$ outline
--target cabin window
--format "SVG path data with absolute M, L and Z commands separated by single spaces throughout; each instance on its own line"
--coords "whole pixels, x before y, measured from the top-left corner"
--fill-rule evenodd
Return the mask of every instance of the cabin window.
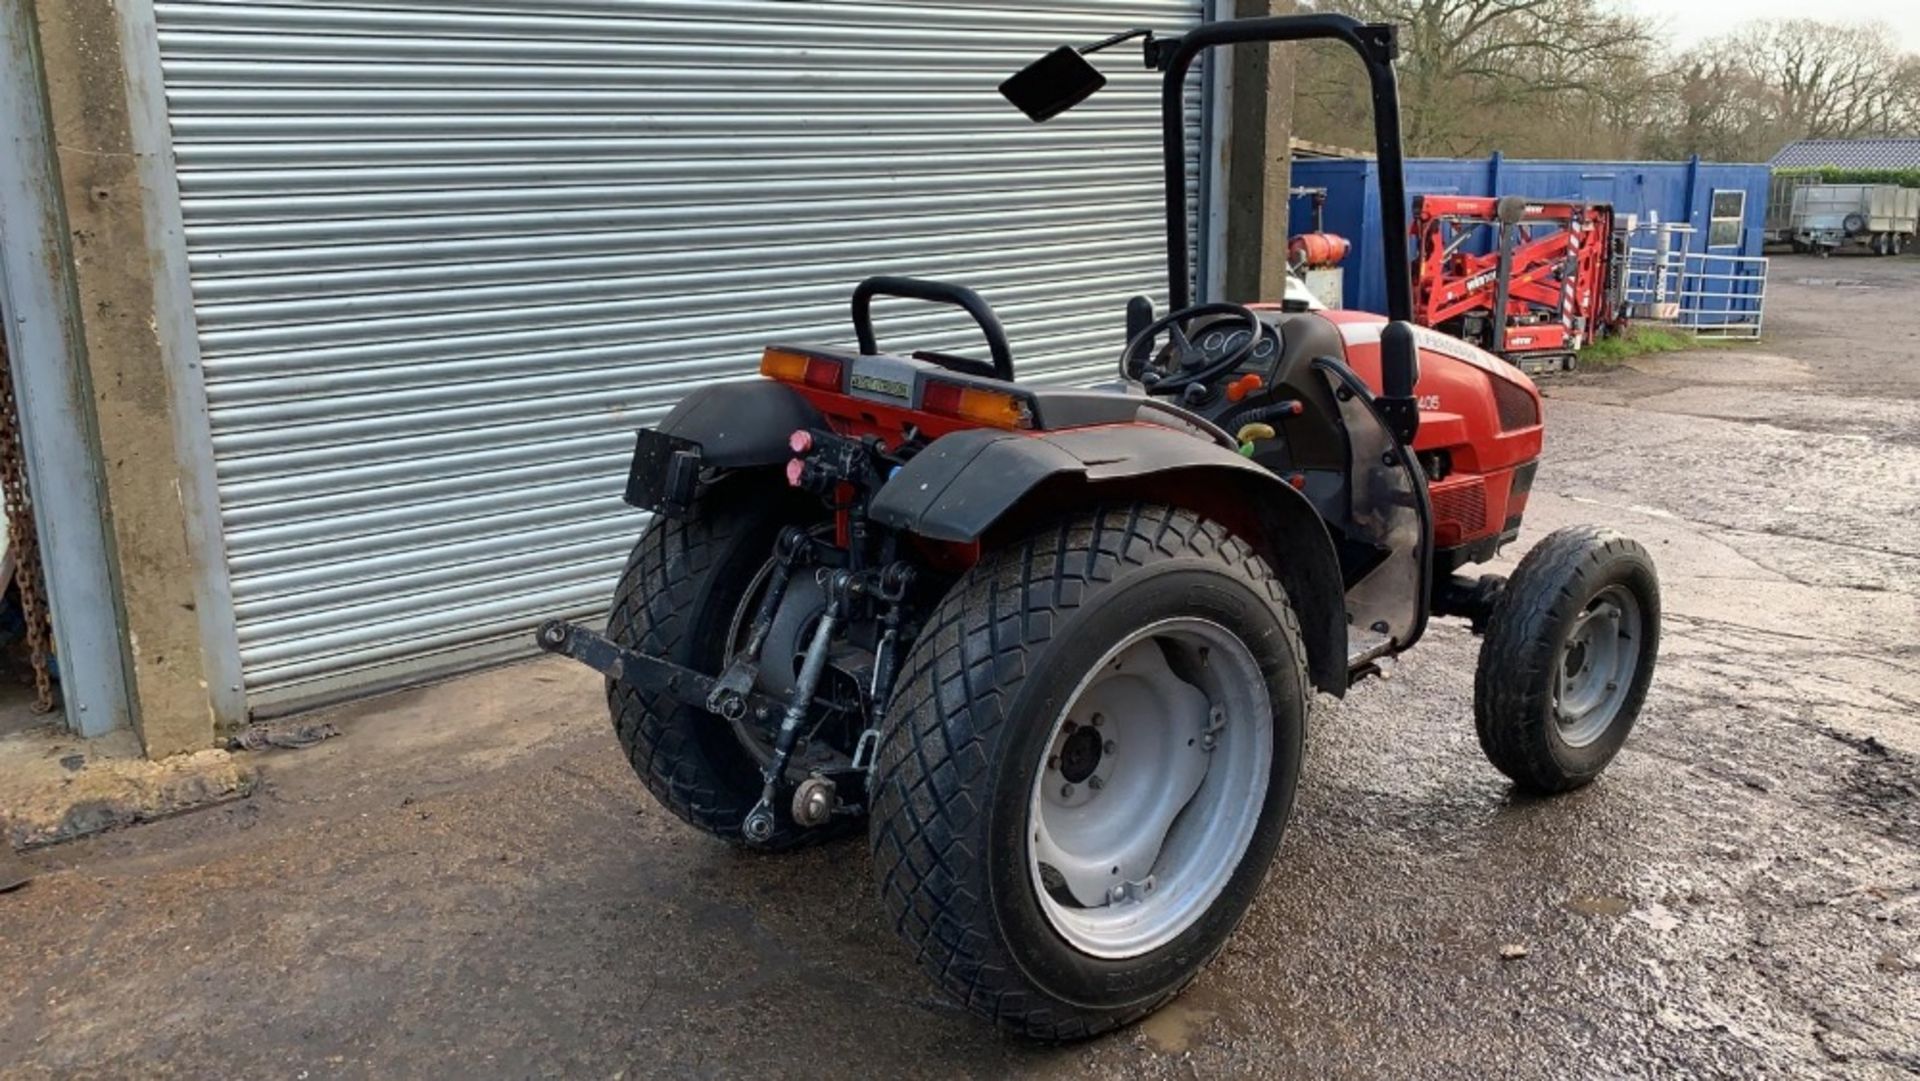
M 1716 190 L 1712 192 L 1708 247 L 1740 247 L 1742 237 L 1746 194 L 1745 190 Z

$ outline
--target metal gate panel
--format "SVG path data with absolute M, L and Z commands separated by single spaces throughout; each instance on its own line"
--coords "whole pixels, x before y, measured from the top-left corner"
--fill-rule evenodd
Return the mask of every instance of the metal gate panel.
M 631 435 L 695 385 L 749 374 L 769 338 L 850 343 L 846 301 L 856 280 L 878 272 L 949 278 L 980 289 L 1012 335 L 1023 379 L 1077 382 L 1105 373 L 1121 343 L 1124 298 L 1164 291 L 1157 81 L 1129 50 L 1103 62 L 1112 84 L 1085 106 L 1041 129 L 999 100 L 997 82 L 1041 51 L 1141 24 L 1174 33 L 1200 20 L 1202 0 L 886 3 L 761 0 L 160 0 L 156 9 L 248 706 L 278 710 L 520 651 L 538 619 L 601 613 L 643 519 L 618 500 Z M 970 337 L 953 314 L 889 303 L 879 311 L 883 339 L 964 350 Z M 1197 201 L 1200 91 L 1189 97 Z

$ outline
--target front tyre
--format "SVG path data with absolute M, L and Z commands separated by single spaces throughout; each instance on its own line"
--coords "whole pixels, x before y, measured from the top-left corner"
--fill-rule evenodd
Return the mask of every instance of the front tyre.
M 896 929 L 937 984 L 975 1013 L 1030 1036 L 1058 1040 L 1090 1036 L 1143 1017 L 1179 991 L 1222 946 L 1242 917 L 1277 849 L 1294 794 L 1310 691 L 1298 625 L 1279 582 L 1252 550 L 1222 527 L 1174 507 L 1139 505 L 1074 518 L 985 557 L 946 596 L 908 658 L 883 730 L 875 769 L 870 836 L 879 891 Z
M 1475 672 L 1475 716 L 1480 745 L 1490 761 L 1522 789 L 1542 794 L 1563 793 L 1591 782 L 1608 765 L 1626 740 L 1648 691 L 1658 650 L 1661 603 L 1656 571 L 1649 554 L 1639 543 L 1607 528 L 1575 527 L 1553 532 L 1524 557 L 1493 608 Z

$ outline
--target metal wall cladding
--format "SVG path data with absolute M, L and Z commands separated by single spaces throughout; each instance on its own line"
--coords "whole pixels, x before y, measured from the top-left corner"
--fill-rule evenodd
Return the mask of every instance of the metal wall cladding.
M 619 501 L 631 436 L 694 386 L 751 373 L 767 340 L 851 343 L 846 301 L 856 280 L 880 272 L 947 278 L 973 285 L 999 308 L 1025 377 L 1071 382 L 1104 374 L 1122 342 L 1123 300 L 1134 292 L 1165 295 L 1157 81 L 1131 47 L 1102 59 L 1112 83 L 1084 107 L 1039 128 L 998 98 L 997 83 L 1041 51 L 1139 25 L 1175 32 L 1201 18 L 1201 0 L 898 3 L 654 0 L 276 0 L 272 2 L 156 3 L 248 706 L 274 710 L 520 648 L 538 619 L 600 613 L 644 519 Z M 936 309 L 878 304 L 882 344 L 964 350 L 964 324 Z M 1189 97 L 1197 161 L 1199 80 Z

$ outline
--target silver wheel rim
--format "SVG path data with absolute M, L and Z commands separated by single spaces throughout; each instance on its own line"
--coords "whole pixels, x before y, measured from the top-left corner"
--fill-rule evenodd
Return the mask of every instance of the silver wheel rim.
M 1273 753 L 1272 711 L 1260 665 L 1237 636 L 1218 624 L 1200 618 L 1175 618 L 1140 628 L 1114 647 L 1080 680 L 1050 730 L 1029 802 L 1028 859 L 1032 884 L 1050 926 L 1071 946 L 1086 954 L 1111 960 L 1138 957 L 1167 944 L 1199 920 L 1224 891 L 1252 842 L 1266 799 Z
M 1562 741 L 1570 747 L 1584 747 L 1598 740 L 1612 727 L 1631 689 L 1639 665 L 1642 618 L 1639 603 L 1625 586 L 1613 585 L 1599 592 L 1576 617 L 1560 650 L 1555 669 L 1553 701 L 1557 728 Z

